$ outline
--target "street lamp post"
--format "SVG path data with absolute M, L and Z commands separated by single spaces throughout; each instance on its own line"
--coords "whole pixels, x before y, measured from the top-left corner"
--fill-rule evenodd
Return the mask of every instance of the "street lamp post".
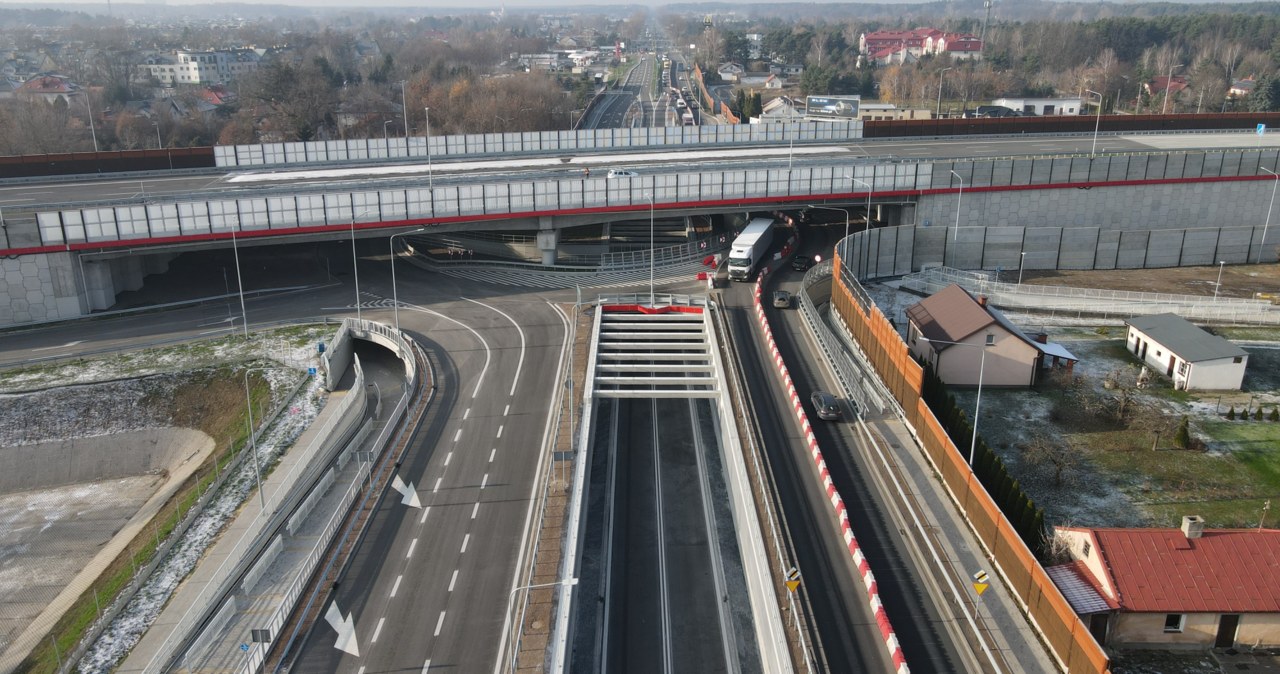
M 427 231 L 427 228 L 420 228 L 416 230 L 391 235 L 389 240 L 391 259 L 391 274 L 393 289 L 393 306 L 395 325 L 397 333 L 401 332 L 398 315 L 398 295 L 396 282 L 395 263 L 396 252 L 394 246 L 394 238 L 400 237 Z
M 402 90 L 402 114 L 404 121 L 404 136 L 406 139 L 406 143 L 409 136 L 409 122 L 407 114 L 407 99 L 406 95 L 407 85 L 407 80 L 401 80 L 399 83 Z
M 1216 302 L 1218 298 L 1225 261 L 1219 261 L 1219 271 L 1217 279 L 1215 283 L 1213 300 Z
M 656 246 L 654 223 L 654 197 L 650 194 L 644 194 L 645 198 L 649 201 L 650 207 L 650 251 L 649 255 L 650 259 L 650 307 L 655 306 L 655 268 Z
M 252 401 L 248 381 L 248 374 L 253 371 L 264 371 L 279 368 L 256 367 L 258 368 L 248 368 L 243 372 L 243 377 L 248 414 L 249 434 L 257 487 L 260 499 L 260 506 L 265 512 L 265 497 L 261 479 L 261 470 L 255 436 L 252 409 Z
M 355 298 L 358 320 L 362 320 L 358 273 L 358 258 L 356 246 L 355 227 L 355 223 L 356 219 L 370 213 L 374 209 L 366 209 L 360 213 L 352 216 L 350 224 L 350 229 L 353 259 L 353 275 L 355 287 Z
M 982 389 L 985 366 L 985 355 L 987 344 L 982 345 L 931 339 L 920 336 L 921 340 L 932 343 L 979 348 L 981 355 L 974 416 L 970 450 L 969 455 L 969 466 L 973 466 L 975 457 Z
M 1019 268 L 1018 285 L 1020 286 L 1022 281 L 1025 258 L 1026 252 L 1020 252 L 1020 261 Z
M 1100 127 L 1100 120 L 1102 108 L 1104 100 L 1103 95 L 1094 91 L 1085 89 L 1087 93 L 1098 96 L 1098 100 L 1094 134 L 1090 157 L 1093 158 L 1096 152 L 1097 139 Z
M 939 80 L 937 100 L 937 106 L 935 114 L 935 118 L 940 118 L 941 97 L 942 93 L 944 73 L 952 69 L 952 67 L 943 68 L 939 73 Z
M 523 591 L 553 587 L 566 586 L 577 586 L 579 579 L 575 577 L 548 583 L 535 584 L 522 586 L 512 589 L 509 595 L 509 601 L 508 605 L 511 606 L 515 596 L 518 592 Z M 511 671 L 516 671 L 518 654 L 514 652 L 515 642 L 518 638 L 520 629 L 518 625 L 513 631 L 512 629 L 513 637 L 511 660 Z
M 233 245 L 233 253 L 235 262 L 238 290 L 240 304 L 242 311 L 242 325 L 244 337 L 248 340 L 247 320 L 247 316 L 241 272 L 241 267 L 238 254 L 237 233 L 240 226 L 239 216 L 237 215 L 231 232 Z
M 1275 177 L 1272 194 L 1268 209 L 1258 253 L 1256 263 L 1260 264 L 1262 260 L 1262 256 L 1270 219 L 1276 196 L 1276 188 L 1280 186 L 1280 174 L 1264 167 L 1258 167 L 1263 171 L 1267 172 Z
M 953 242 L 958 239 L 958 228 L 960 216 L 961 201 L 963 193 L 964 181 L 962 177 L 952 169 L 950 173 L 960 180 L 960 186 L 958 194 L 956 214 L 955 221 L 955 225 L 953 229 Z
M 96 129 L 93 117 L 89 92 L 86 90 L 84 99 L 88 110 L 88 115 L 91 131 L 91 135 L 94 146 L 94 151 L 98 152 L 99 148 L 96 136 Z
M 384 148 L 387 144 L 389 139 L 388 136 L 387 126 L 395 120 L 385 120 L 383 125 L 384 139 Z
M 1172 76 L 1175 69 L 1183 66 L 1185 64 L 1179 64 L 1175 65 L 1171 65 L 1166 83 L 1164 102 L 1163 102 L 1161 114 L 1166 114 L 1172 82 Z
M 819 205 L 810 205 L 809 208 L 814 209 L 839 211 L 844 213 L 846 217 L 845 226 L 845 238 L 847 239 L 849 235 L 850 220 L 851 216 L 849 210 L 843 208 Z

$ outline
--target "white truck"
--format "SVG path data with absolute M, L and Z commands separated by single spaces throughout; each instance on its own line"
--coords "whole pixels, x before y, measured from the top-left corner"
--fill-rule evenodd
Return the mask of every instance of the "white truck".
M 755 218 L 748 223 L 732 244 L 728 259 L 728 276 L 731 280 L 746 281 L 751 279 L 760 263 L 767 253 L 773 240 L 774 219 L 769 218 Z

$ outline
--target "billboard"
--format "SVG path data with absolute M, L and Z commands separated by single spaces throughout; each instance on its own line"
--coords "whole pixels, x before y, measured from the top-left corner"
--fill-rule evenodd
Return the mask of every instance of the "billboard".
M 855 95 L 851 96 L 806 96 L 807 117 L 814 118 L 857 119 L 859 110 L 860 96 Z

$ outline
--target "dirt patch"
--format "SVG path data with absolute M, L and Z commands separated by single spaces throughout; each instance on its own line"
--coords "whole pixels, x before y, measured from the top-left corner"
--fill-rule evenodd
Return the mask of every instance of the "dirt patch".
M 1220 269 L 1218 265 L 1209 266 L 1150 269 L 1024 271 L 1022 279 L 1023 284 L 1080 287 L 1162 293 L 1212 296 Z M 1226 265 L 1222 267 L 1220 297 L 1253 298 L 1256 293 L 1280 295 L 1280 264 Z

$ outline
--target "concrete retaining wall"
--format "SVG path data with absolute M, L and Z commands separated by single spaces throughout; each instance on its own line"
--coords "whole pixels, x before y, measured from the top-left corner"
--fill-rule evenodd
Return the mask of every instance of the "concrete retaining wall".
M 169 470 L 188 461 L 198 462 L 213 446 L 213 440 L 203 432 L 182 428 L 159 428 L 108 435 L 61 440 L 21 446 L 0 448 L 0 494 L 132 476 Z

